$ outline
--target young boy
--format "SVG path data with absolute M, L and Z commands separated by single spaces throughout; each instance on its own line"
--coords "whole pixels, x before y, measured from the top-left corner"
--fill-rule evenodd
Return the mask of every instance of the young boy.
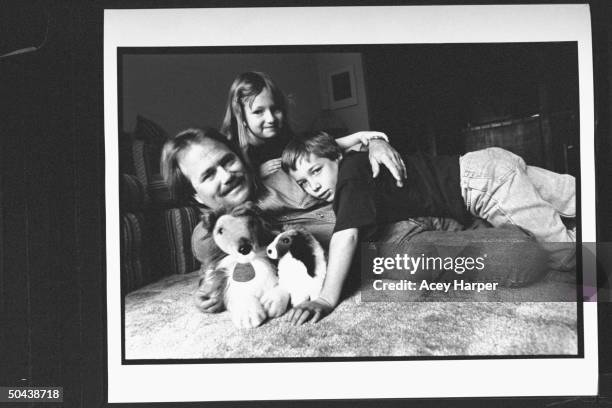
M 510 224 L 518 226 L 533 234 L 540 243 L 575 243 L 575 232 L 567 230 L 560 217 L 575 218 L 575 181 L 572 176 L 558 174 L 533 166 L 526 166 L 521 158 L 501 148 L 490 148 L 457 156 L 429 156 L 418 154 L 403 157 L 408 175 L 403 187 L 398 187 L 388 172 L 383 172 L 373 180 L 367 153 L 349 153 L 344 157 L 333 139 L 323 131 L 291 140 L 281 155 L 282 168 L 310 195 L 333 204 L 336 222 L 330 243 L 327 275 L 319 298 L 298 306 L 288 317 L 295 324 L 301 324 L 310 319 L 314 323 L 338 305 L 341 290 L 359 240 L 375 240 L 377 226 L 421 216 L 438 216 L 451 217 L 462 223 L 471 214 L 484 219 L 495 226 Z M 570 269 L 576 264 L 574 246 L 565 244 L 551 251 L 551 268 Z

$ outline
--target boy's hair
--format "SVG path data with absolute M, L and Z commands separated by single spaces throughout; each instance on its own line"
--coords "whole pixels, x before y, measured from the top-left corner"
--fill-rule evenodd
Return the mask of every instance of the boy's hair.
M 191 128 L 182 131 L 165 143 L 162 150 L 160 162 L 160 168 L 162 176 L 168 185 L 173 198 L 179 202 L 191 201 L 195 192 L 191 183 L 182 172 L 179 166 L 179 158 L 182 153 L 187 150 L 190 146 L 204 143 L 205 140 L 212 140 L 220 143 L 224 145 L 242 161 L 247 173 L 254 174 L 250 169 L 250 167 L 244 159 L 241 151 L 236 144 L 232 142 L 219 132 L 213 128 L 207 128 L 201 129 L 195 128 Z M 261 189 L 260 181 L 252 176 L 248 178 L 255 196 Z
M 298 161 L 312 154 L 319 157 L 331 160 L 335 160 L 341 157 L 342 151 L 333 138 L 325 132 L 321 131 L 308 132 L 300 136 L 297 136 L 291 139 L 283 151 L 281 159 L 281 167 L 288 175 L 291 170 L 295 171 Z

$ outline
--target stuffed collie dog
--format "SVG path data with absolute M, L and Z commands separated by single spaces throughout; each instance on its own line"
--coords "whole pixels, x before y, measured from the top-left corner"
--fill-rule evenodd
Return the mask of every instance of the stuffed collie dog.
M 285 312 L 289 299 L 288 293 L 280 289 L 275 268 L 266 255 L 264 245 L 272 236 L 267 226 L 252 204 L 249 202 L 235 208 L 227 214 L 211 214 L 203 221 L 219 250 L 226 254 L 217 264 L 209 276 L 211 280 L 225 283 L 219 284 L 223 293 L 223 301 L 235 325 L 241 328 L 249 328 L 258 326 L 268 318 L 278 317 Z
M 289 292 L 292 306 L 295 306 L 307 300 L 313 300 L 319 296 L 326 272 L 326 263 L 324 251 L 320 244 L 308 231 L 301 227 L 294 226 L 288 227 L 267 246 L 267 253 L 270 258 L 278 260 L 278 270 L 279 286 Z

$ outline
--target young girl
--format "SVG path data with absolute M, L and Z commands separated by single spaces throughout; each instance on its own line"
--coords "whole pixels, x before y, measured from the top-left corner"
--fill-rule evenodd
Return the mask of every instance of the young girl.
M 264 178 L 279 170 L 281 163 L 280 159 L 283 149 L 294 134 L 289 125 L 286 99 L 283 93 L 267 74 L 259 72 L 246 72 L 237 76 L 230 88 L 225 116 L 220 131 L 227 136 L 229 140 L 237 141 L 245 156 L 252 167 L 259 170 L 259 175 Z M 380 149 L 370 155 L 375 178 L 378 172 L 378 163 L 384 164 L 389 169 L 399 185 L 405 177 L 405 169 L 400 156 L 385 143 Z M 369 146 L 370 140 L 383 140 L 388 143 L 386 135 L 380 132 L 362 131 L 335 140 L 343 151 L 360 145 Z

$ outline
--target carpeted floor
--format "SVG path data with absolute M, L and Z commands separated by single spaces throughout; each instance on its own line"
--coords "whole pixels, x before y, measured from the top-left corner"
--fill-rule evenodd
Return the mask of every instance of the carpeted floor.
M 267 322 L 257 329 L 241 330 L 234 327 L 227 312 L 209 315 L 200 313 L 193 305 L 191 296 L 197 282 L 197 273 L 172 276 L 128 294 L 125 299 L 125 359 L 269 358 L 399 356 L 547 355 L 577 354 L 577 304 L 572 302 L 518 302 L 513 300 L 542 298 L 533 295 L 549 292 L 573 292 L 576 287 L 560 279 L 550 279 L 522 289 L 500 289 L 486 302 L 475 302 L 466 297 L 456 297 L 453 302 L 435 300 L 448 300 L 448 295 L 426 302 L 361 302 L 359 293 L 343 301 L 333 313 L 317 324 L 294 327 L 283 321 L 283 317 Z

